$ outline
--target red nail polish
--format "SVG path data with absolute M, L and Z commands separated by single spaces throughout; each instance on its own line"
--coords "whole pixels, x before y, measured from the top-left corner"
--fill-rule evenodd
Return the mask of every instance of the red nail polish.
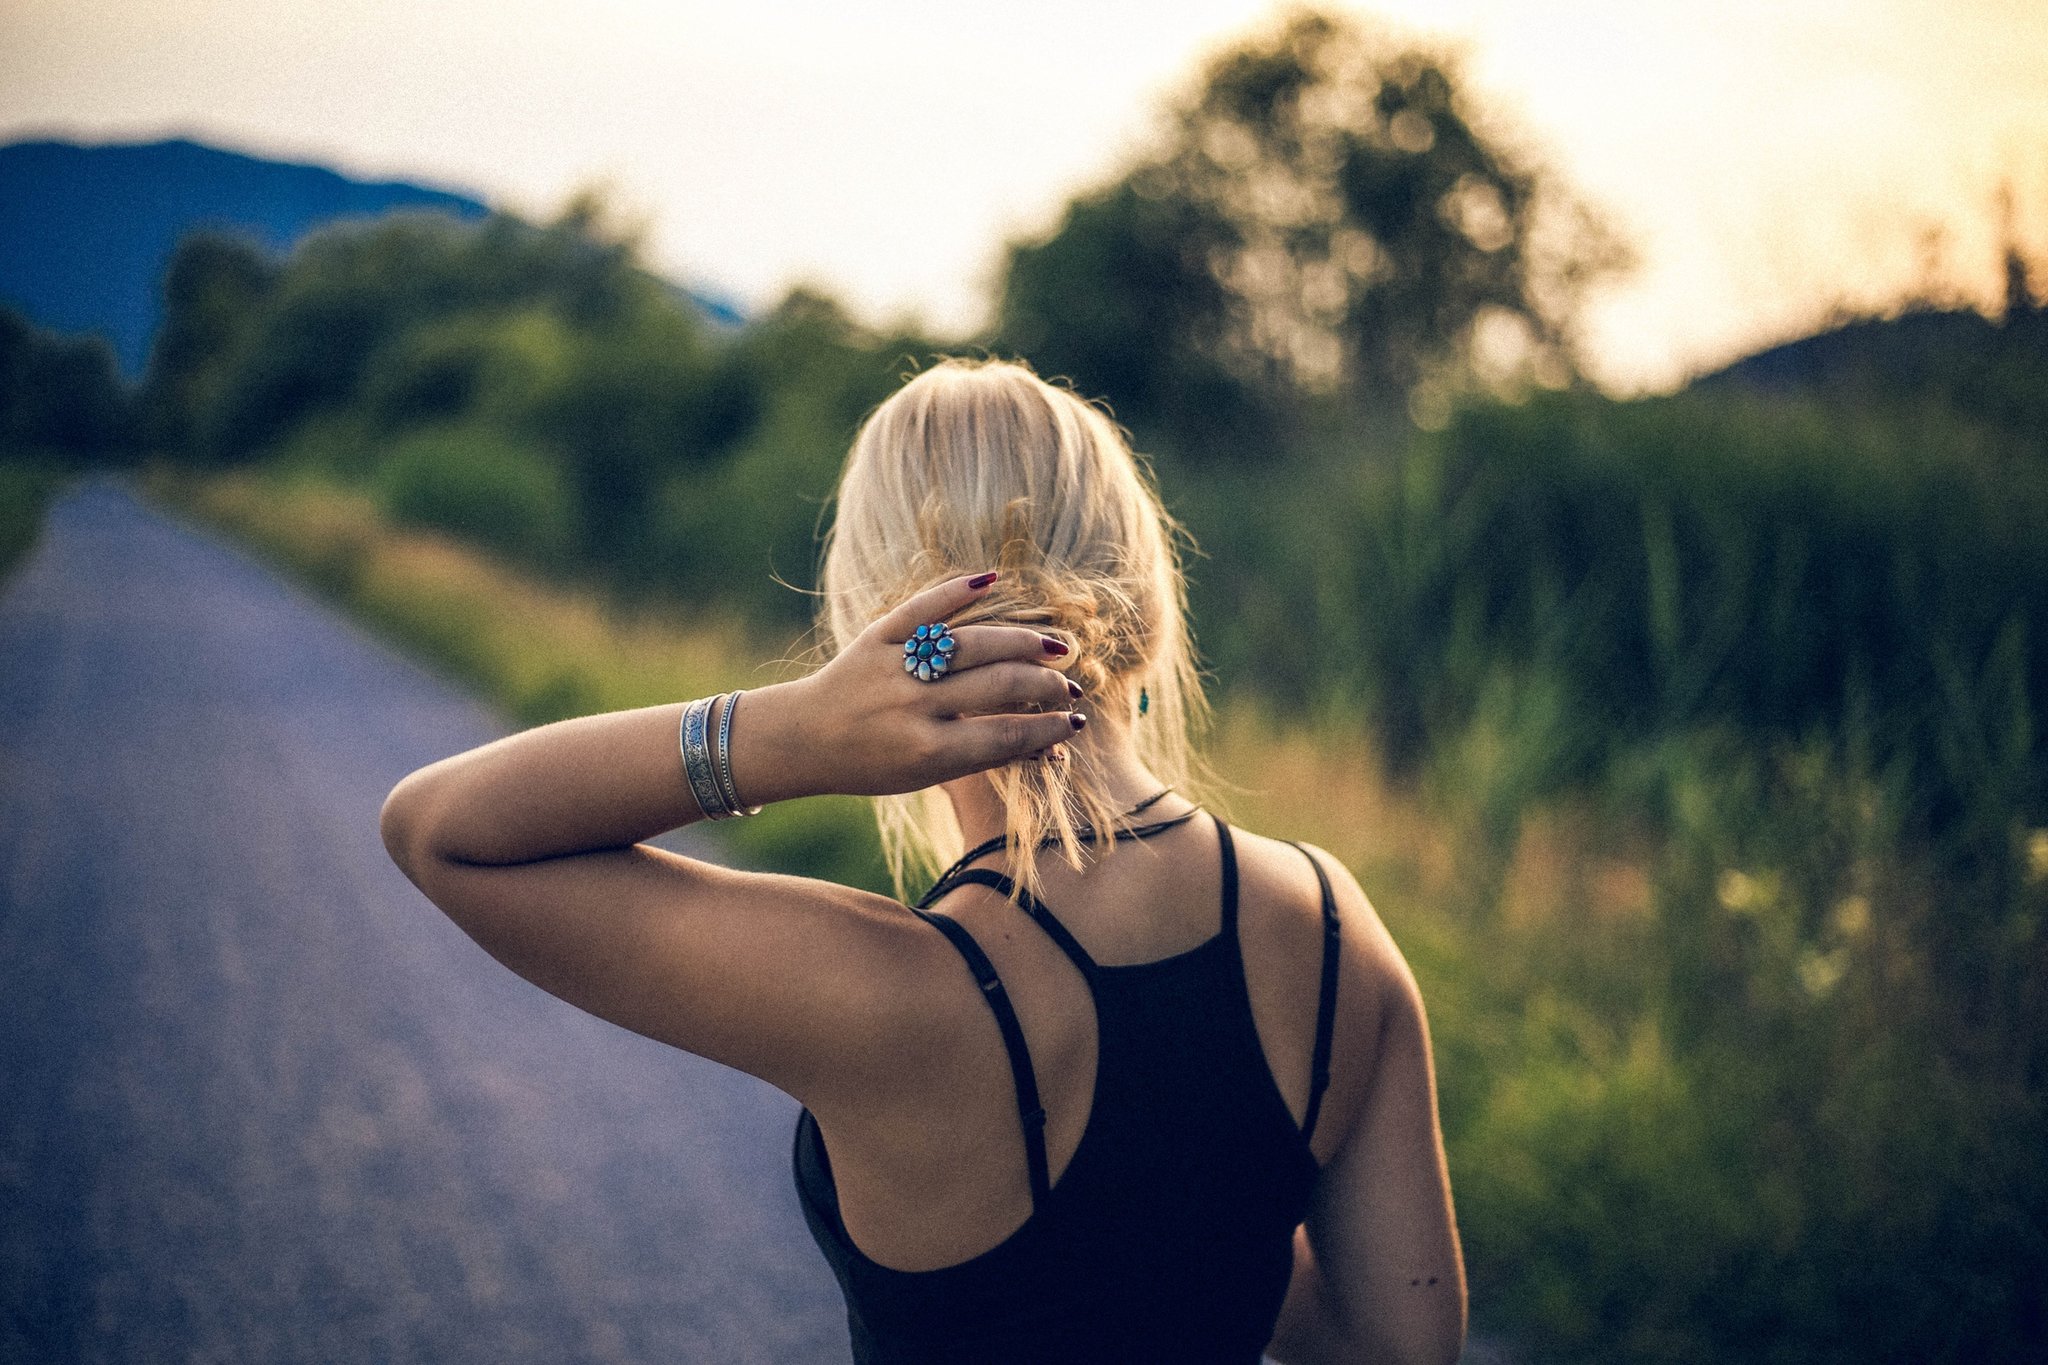
M 1087 718 L 1084 714 L 1078 713 L 1073 713 L 1070 717 L 1072 728 L 1076 731 L 1083 729 L 1087 722 Z
M 1069 697 L 1078 700 L 1083 694 L 1083 690 L 1078 683 L 1070 679 L 1065 681 Z
M 1062 641 L 1050 636 L 1043 636 L 1042 641 L 1042 646 L 1045 653 L 1053 657 L 1061 657 L 1070 653 L 1070 647 Z
M 988 571 L 969 578 L 968 585 L 970 589 L 978 590 L 987 586 L 995 581 L 999 575 L 998 571 Z

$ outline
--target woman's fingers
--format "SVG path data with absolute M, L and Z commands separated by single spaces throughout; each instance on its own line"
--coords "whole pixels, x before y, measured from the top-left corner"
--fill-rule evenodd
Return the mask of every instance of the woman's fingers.
M 1068 710 L 1079 698 L 1080 688 L 1060 673 L 1042 664 L 1005 660 L 950 674 L 932 686 L 934 703 L 948 714 L 971 716 L 1026 710 Z
M 943 722 L 948 765 L 976 771 L 1032 755 L 1052 756 L 1061 742 L 1072 739 L 1087 721 L 1069 709 L 1079 700 L 1080 688 L 1060 672 L 1070 654 L 1064 642 L 1027 628 L 978 623 L 951 631 L 955 644 L 945 676 L 931 683 L 917 682 L 917 693 L 936 713 L 954 718 Z M 997 578 L 993 572 L 959 576 L 917 594 L 875 622 L 873 636 L 889 644 L 892 654 L 922 625 L 945 620 L 972 605 Z
M 1045 714 L 1013 714 L 974 716 L 953 722 L 955 742 L 959 745 L 958 758 L 979 768 L 990 767 L 1045 750 L 1062 741 L 1072 739 L 1085 722 L 1084 717 L 1064 712 Z
M 957 642 L 950 669 L 955 672 L 998 661 L 1009 660 L 1025 661 L 1054 668 L 1062 667 L 1069 656 L 1068 647 L 1062 642 L 1029 628 L 981 624 L 961 627 L 950 632 Z
M 884 639 L 899 642 L 906 640 L 919 625 L 942 621 L 978 599 L 997 578 L 996 572 L 988 571 L 978 574 L 957 576 L 913 596 L 877 621 L 876 626 Z

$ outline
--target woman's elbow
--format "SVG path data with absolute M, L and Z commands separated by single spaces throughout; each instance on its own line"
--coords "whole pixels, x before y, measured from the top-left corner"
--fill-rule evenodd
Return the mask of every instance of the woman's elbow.
M 1461 1322 L 1447 1328 L 1406 1336 L 1391 1335 L 1384 1330 L 1346 1331 L 1331 1323 L 1315 1329 L 1296 1323 L 1290 1331 L 1275 1336 L 1268 1349 L 1268 1356 L 1284 1365 L 1418 1365 L 1455 1365 L 1464 1352 L 1465 1332 Z
M 1365 1344 L 1354 1359 L 1388 1365 L 1456 1365 L 1463 1353 L 1467 1334 L 1461 1317 L 1410 1325 L 1409 1331 L 1389 1333 L 1383 1325 L 1378 1330 L 1357 1335 L 1353 1339 Z
M 387 795 L 380 810 L 379 825 L 380 837 L 389 856 L 414 881 L 418 881 L 417 870 L 432 854 L 425 811 L 425 795 L 418 771 L 399 782 Z
M 1413 1365 L 1453 1365 L 1462 1358 L 1467 1338 L 1467 1326 L 1462 1306 L 1455 1315 L 1450 1315 L 1414 1344 L 1410 1352 L 1399 1358 Z
M 1267 1354 L 1284 1365 L 1349 1365 L 1354 1362 L 1376 1365 L 1454 1365 L 1462 1356 L 1466 1340 L 1466 1310 L 1461 1294 L 1429 1310 L 1408 1309 L 1398 1315 L 1367 1316 L 1346 1312 L 1323 1296 L 1312 1304 L 1302 1303 L 1284 1317 Z

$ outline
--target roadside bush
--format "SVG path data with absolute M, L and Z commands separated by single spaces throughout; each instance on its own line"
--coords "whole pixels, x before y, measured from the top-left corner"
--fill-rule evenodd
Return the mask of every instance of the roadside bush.
M 1702 732 L 1646 750 L 1606 796 L 1663 812 L 1641 863 L 1651 885 L 1648 906 L 1616 915 L 1567 892 L 1548 911 L 1504 913 L 1498 884 L 1476 886 L 1431 908 L 1457 926 L 1452 951 L 1416 955 L 1436 1034 L 1445 1126 L 1479 1322 L 1505 1332 L 1538 1360 L 1857 1362 L 1869 1360 L 2029 1361 L 2048 1317 L 2048 1105 L 2038 1083 L 2048 1025 L 2037 984 L 2048 898 L 2048 831 L 2034 831 L 2009 858 L 1967 877 L 1900 834 L 1907 792 L 1897 778 L 1821 738 L 1763 748 L 1730 731 Z M 1471 771 L 1472 788 L 1445 798 L 1489 806 L 1488 784 L 1513 780 L 1514 761 Z M 1957 965 L 1939 947 L 1963 922 L 1991 926 Z M 1470 847 L 1500 836 L 1481 825 L 1465 856 L 1503 862 L 1509 854 Z
M 575 536 L 574 504 L 560 468 L 545 455 L 481 426 L 429 428 L 402 438 L 385 456 L 374 479 L 379 500 L 393 518 L 405 524 L 451 532 L 543 571 L 559 572 Z
M 28 462 L 0 452 L 0 581 L 4 581 L 19 561 L 25 557 L 39 536 L 48 504 L 64 484 L 69 475 L 50 464 Z
M 1355 480 L 1348 553 L 1324 558 L 1318 609 L 1320 688 L 1364 702 L 1396 761 L 1416 762 L 1498 706 L 1503 669 L 1515 687 L 1537 677 L 1563 690 L 1555 708 L 1577 731 L 1554 736 L 1551 787 L 1592 782 L 1635 747 L 1703 725 L 1729 726 L 1760 744 L 1862 728 L 1880 762 L 1906 765 L 1921 833 L 1968 828 L 1986 797 L 2041 824 L 2048 787 L 2048 538 L 2048 468 L 1940 410 L 1878 421 L 1808 404 L 1694 396 L 1626 403 L 1572 395 L 1468 409 L 1442 434 Z

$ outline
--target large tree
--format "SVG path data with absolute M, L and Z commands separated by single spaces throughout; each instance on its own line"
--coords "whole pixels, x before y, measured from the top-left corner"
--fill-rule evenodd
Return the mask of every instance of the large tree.
M 1011 246 L 1001 289 L 997 342 L 1110 397 L 1137 427 L 1163 431 L 1184 454 L 1237 445 L 1249 416 L 1315 393 L 1338 395 L 1356 409 L 1422 408 L 1465 382 L 1562 381 L 1573 373 L 1572 321 L 1586 279 L 1621 262 L 1618 247 L 1591 215 L 1489 129 L 1459 90 L 1454 64 L 1440 54 L 1398 43 L 1350 16 L 1297 10 L 1272 29 L 1217 57 L 1172 118 L 1161 146 L 1110 184 L 1076 199 L 1050 237 Z

